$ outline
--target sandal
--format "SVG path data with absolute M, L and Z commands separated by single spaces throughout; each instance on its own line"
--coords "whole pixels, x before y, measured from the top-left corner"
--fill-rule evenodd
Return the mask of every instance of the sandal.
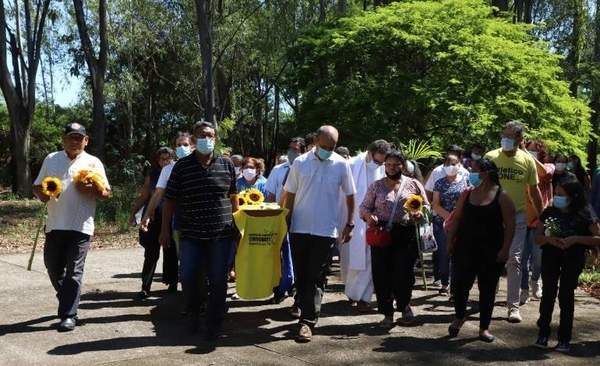
M 378 323 L 379 328 L 390 329 L 393 327 L 393 319 L 391 319 L 387 317 L 386 317 Z

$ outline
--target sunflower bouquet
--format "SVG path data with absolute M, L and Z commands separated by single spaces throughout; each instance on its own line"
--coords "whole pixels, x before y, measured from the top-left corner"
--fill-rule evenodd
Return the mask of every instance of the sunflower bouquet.
M 427 222 L 427 208 L 423 204 L 423 199 L 420 195 L 416 194 L 412 194 L 406 201 L 404 205 L 404 209 L 411 214 L 416 214 L 422 212 L 425 219 Z M 418 249 L 419 259 L 422 265 L 423 263 L 423 253 L 421 243 L 420 224 L 417 223 L 415 226 L 415 232 L 416 242 Z M 425 266 L 421 265 L 422 274 L 424 289 L 427 290 L 427 286 L 425 272 Z
M 80 182 L 86 185 L 93 185 L 99 192 L 103 192 L 105 188 L 102 177 L 98 173 L 88 170 L 84 169 L 79 171 L 73 179 L 74 183 Z
M 560 223 L 558 219 L 553 217 L 549 217 L 549 218 L 545 220 L 544 225 L 545 229 L 544 233 L 546 237 L 555 236 L 560 236 L 561 232 L 561 230 Z
M 250 190 L 243 191 L 238 194 L 239 206 L 247 205 L 259 205 L 263 203 L 265 199 L 263 193 L 259 190 L 255 188 L 248 189 Z
M 60 194 L 62 190 L 62 186 L 61 181 L 56 177 L 51 176 L 44 178 L 41 185 L 42 193 L 47 196 L 57 201 Z M 31 270 L 32 263 L 34 258 L 35 252 L 39 238 L 40 233 L 44 220 L 47 207 L 45 203 L 40 210 L 37 228 L 33 246 L 28 263 L 27 270 Z

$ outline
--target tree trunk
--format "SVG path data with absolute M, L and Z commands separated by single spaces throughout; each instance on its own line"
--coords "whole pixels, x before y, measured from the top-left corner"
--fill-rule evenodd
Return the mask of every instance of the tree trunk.
M 509 0 L 492 0 L 492 6 L 499 7 L 497 8 L 501 11 L 509 11 Z
M 591 118 L 592 130 L 590 136 L 590 140 L 587 147 L 588 163 L 588 167 L 593 173 L 597 167 L 598 141 L 597 136 L 599 132 L 600 120 L 600 81 L 597 77 L 592 84 L 592 92 L 590 106 L 593 111 Z M 595 26 L 594 33 L 595 31 L 594 44 L 594 61 L 598 66 L 600 63 L 600 0 L 595 0 L 596 6 L 594 26 Z
M 342 14 L 347 14 L 347 0 L 339 0 L 339 4 L 338 2 L 339 8 L 339 12 Z
M 86 62 L 90 73 L 93 103 L 93 115 L 94 135 L 91 141 L 92 149 L 94 153 L 99 159 L 103 160 L 105 153 L 105 137 L 106 121 L 104 107 L 104 81 L 107 65 L 108 40 L 107 35 L 107 5 L 106 0 L 99 0 L 98 5 L 98 9 L 99 29 L 98 34 L 100 42 L 98 57 L 96 57 L 94 48 L 91 41 L 83 7 L 83 0 L 73 0 L 78 30 Z
M 16 36 L 7 24 L 4 1 L 0 0 L 0 86 L 7 106 L 10 122 L 10 137 L 12 192 L 21 197 L 32 197 L 32 182 L 29 161 L 31 127 L 35 108 L 36 79 L 39 63 L 46 18 L 49 10 L 50 0 L 38 1 L 32 13 L 32 3 L 26 0 L 23 4 L 26 49 L 22 47 L 21 43 L 23 39 Z M 17 32 L 21 33 L 20 15 L 18 19 Z M 9 70 L 9 60 L 6 56 L 10 53 L 11 59 L 11 70 Z M 10 49 L 7 49 L 7 32 L 9 36 Z M 18 10 L 18 1 L 14 3 Z
M 325 0 L 319 0 L 319 25 L 325 25 L 326 19 L 326 7 Z
M 201 50 L 202 67 L 204 86 L 205 101 L 204 120 L 213 123 L 217 130 L 218 127 L 215 115 L 214 86 L 212 64 L 212 21 L 210 11 L 211 0 L 195 0 L 196 7 L 198 28 Z
M 571 0 L 573 15 L 573 28 L 571 36 L 569 53 L 567 57 L 567 65 L 570 84 L 570 90 L 573 97 L 577 98 L 578 94 L 579 78 L 580 46 L 581 40 L 581 34 L 583 11 L 583 5 L 580 0 Z

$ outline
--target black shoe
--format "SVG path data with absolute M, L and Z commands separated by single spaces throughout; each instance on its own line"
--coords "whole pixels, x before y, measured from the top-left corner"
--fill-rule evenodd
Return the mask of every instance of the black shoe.
M 539 336 L 534 345 L 534 347 L 542 349 L 548 349 L 548 338 L 543 336 Z
M 140 291 L 138 295 L 140 299 L 143 299 L 141 300 L 148 298 L 149 294 L 149 292 L 145 290 L 141 290 L 143 291 Z
M 169 284 L 167 291 L 170 292 L 177 292 L 177 283 L 172 283 L 174 284 Z
M 215 341 L 220 337 L 219 330 L 217 329 L 213 329 L 209 328 L 205 336 L 205 340 L 210 341 Z
M 495 337 L 493 335 L 489 334 L 488 335 L 480 334 L 479 336 L 479 340 L 484 341 L 482 342 L 490 343 L 494 341 Z
M 76 319 L 74 318 L 67 318 L 62 320 L 61 321 L 58 328 L 59 333 L 60 332 L 65 332 L 72 331 L 75 329 L 76 323 Z

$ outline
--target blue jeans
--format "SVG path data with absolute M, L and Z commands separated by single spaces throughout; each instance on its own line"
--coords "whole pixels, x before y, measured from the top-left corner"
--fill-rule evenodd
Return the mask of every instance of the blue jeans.
M 203 297 L 201 289 L 202 273 L 201 268 L 204 266 L 208 275 L 209 284 L 208 289 L 209 295 L 207 311 L 207 325 L 210 331 L 218 330 L 224 317 L 227 291 L 227 274 L 230 255 L 233 248 L 233 239 L 229 238 L 211 241 L 195 241 L 185 238 L 181 239 L 181 258 L 180 263 L 181 277 L 184 299 L 188 309 L 192 312 L 199 312 Z
M 442 222 L 434 218 L 433 226 L 433 230 L 434 236 L 438 245 L 438 249 L 433 254 L 433 261 L 435 278 L 440 279 L 443 286 L 447 286 L 450 281 L 450 259 L 446 253 L 446 242 L 447 236 L 444 230 Z
M 540 277 L 542 258 L 542 252 L 540 247 L 534 243 L 534 237 L 536 234 L 536 228 L 529 228 L 528 226 L 523 251 L 521 277 L 521 289 L 529 290 L 529 263 L 531 263 L 531 272 L 532 270 L 531 279 L 533 281 L 538 281 Z

